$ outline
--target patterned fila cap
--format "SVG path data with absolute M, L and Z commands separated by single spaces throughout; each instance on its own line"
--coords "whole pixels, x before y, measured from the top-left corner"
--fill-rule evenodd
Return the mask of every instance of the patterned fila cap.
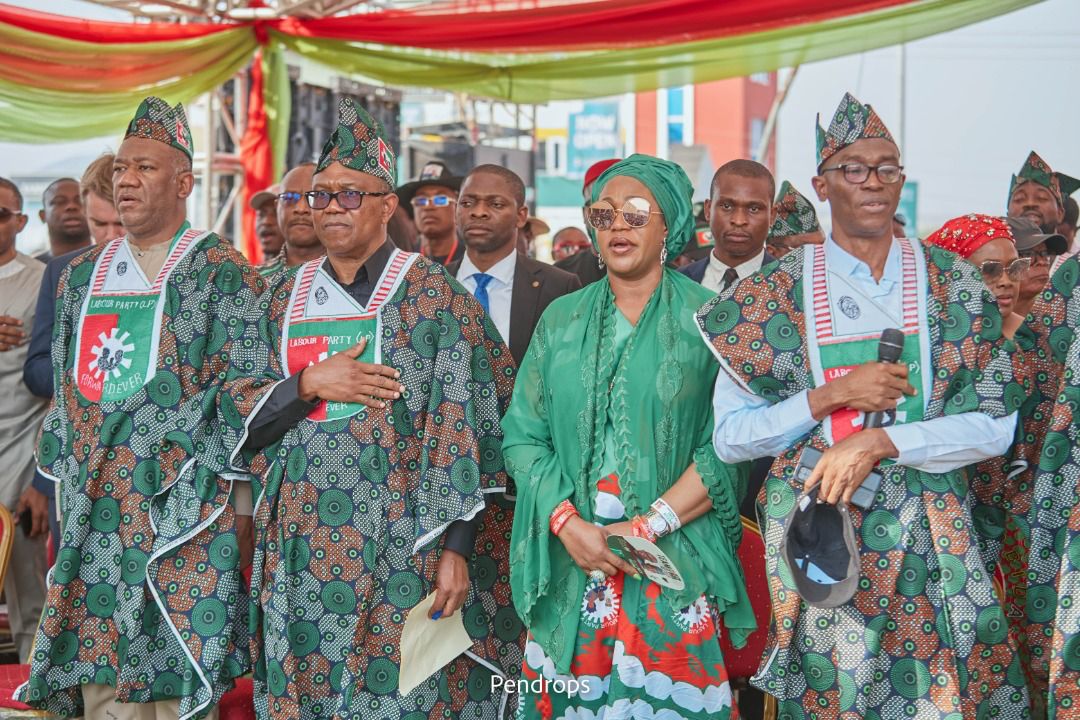
M 1033 182 L 1048 189 L 1055 198 L 1060 206 L 1064 206 L 1064 199 L 1080 188 L 1080 181 L 1062 173 L 1054 172 L 1046 162 L 1036 152 L 1031 151 L 1019 172 L 1012 176 L 1009 192 L 1009 202 L 1017 188 L 1028 182 Z
M 396 184 L 396 163 L 394 154 L 383 128 L 369 113 L 349 98 L 342 98 L 339 104 L 339 125 L 324 145 L 315 172 L 320 172 L 336 161 L 348 168 L 369 174 L 384 180 L 393 188 Z
M 769 232 L 769 237 L 776 238 L 806 234 L 820 230 L 815 209 L 809 201 L 785 179 L 779 190 L 775 205 L 776 211 L 776 218 Z
M 851 93 L 846 93 L 836 111 L 827 131 L 821 127 L 820 114 L 817 119 L 817 150 L 819 171 L 826 160 L 842 149 L 862 139 L 882 138 L 896 144 L 894 139 L 880 118 L 870 105 L 860 103 Z
M 185 111 L 180 103 L 171 108 L 164 100 L 151 95 L 141 102 L 126 131 L 125 138 L 138 137 L 152 139 L 166 144 L 184 153 L 189 159 L 193 161 L 193 142 Z

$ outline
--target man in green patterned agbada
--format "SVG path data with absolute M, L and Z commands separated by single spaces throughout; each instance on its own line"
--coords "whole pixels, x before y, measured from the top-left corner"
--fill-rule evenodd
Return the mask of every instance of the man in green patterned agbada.
M 524 630 L 511 605 L 508 558 L 513 506 L 505 499 L 507 480 L 502 460 L 500 419 L 508 405 L 514 372 L 512 357 L 480 305 L 439 265 L 396 248 L 387 236 L 387 224 L 396 209 L 394 155 L 380 125 L 349 99 L 339 107 L 339 125 L 324 148 L 305 201 L 311 205 L 316 233 L 328 253 L 283 273 L 267 293 L 269 308 L 259 334 L 275 385 L 232 394 L 249 425 L 248 440 L 235 462 L 263 477 L 264 487 L 255 504 L 257 535 L 253 579 L 253 631 L 262 632 L 255 646 L 255 706 L 258 717 L 291 720 L 326 718 L 473 718 L 491 720 L 505 716 L 511 698 L 499 690 L 520 671 Z M 463 621 L 473 646 L 407 694 L 399 692 L 400 638 L 407 613 L 431 593 L 436 596 L 428 616 L 439 622 Z
M 818 127 L 818 174 L 812 180 L 819 199 L 829 203 L 832 231 L 824 245 L 804 245 L 700 309 L 698 325 L 721 365 L 714 393 L 716 452 L 723 461 L 740 461 L 767 454 L 777 457 L 759 497 L 774 618 L 766 656 L 752 684 L 779 699 L 779 717 L 950 720 L 991 717 L 1012 720 L 1028 717 L 1028 700 L 1020 662 L 976 537 L 966 465 L 1005 454 L 1014 437 L 1017 414 L 1029 384 L 1002 333 L 1001 313 L 976 268 L 939 248 L 893 237 L 892 222 L 904 180 L 899 148 L 875 111 L 847 94 L 826 130 Z M 851 522 L 857 572 L 827 574 L 804 554 L 789 564 L 781 551 L 794 510 L 814 501 L 814 487 L 818 500 L 840 506 Z M 879 362 L 879 337 L 890 327 L 904 336 L 897 363 Z M 873 469 L 883 478 L 865 508 L 848 504 Z M 846 590 L 825 602 L 807 597 L 808 577 L 831 593 L 830 585 Z M 807 447 L 822 453 L 805 482 L 796 469 Z M 872 412 L 885 415 L 880 425 L 865 427 Z
M 16 692 L 20 701 L 65 716 L 84 714 L 89 718 L 184 718 L 215 716 L 217 701 L 249 667 L 245 593 L 241 573 L 241 548 L 251 549 L 250 482 L 226 469 L 243 427 L 233 408 L 219 404 L 236 340 L 257 317 L 263 281 L 240 255 L 216 234 L 190 228 L 184 207 L 193 187 L 192 142 L 183 108 L 150 96 L 139 107 L 114 160 L 114 196 L 127 236 L 96 246 L 71 262 L 61 278 L 53 346 L 56 393 L 39 438 L 38 459 L 41 471 L 57 483 L 62 505 L 63 537 L 51 575 L 47 603 L 32 653 L 30 680 Z

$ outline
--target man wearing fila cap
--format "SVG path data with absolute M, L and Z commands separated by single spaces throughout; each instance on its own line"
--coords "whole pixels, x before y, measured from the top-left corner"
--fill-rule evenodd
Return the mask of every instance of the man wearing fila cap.
M 231 360 L 241 367 L 243 350 L 232 342 L 258 321 L 262 279 L 231 246 L 211 232 L 191 229 L 184 206 L 193 188 L 191 136 L 183 109 L 151 96 L 141 103 L 113 162 L 114 197 L 126 236 L 97 245 L 71 261 L 61 277 L 52 355 L 60 364 L 55 373 L 55 395 L 39 436 L 37 457 L 41 472 L 59 485 L 63 537 L 51 575 L 46 607 L 32 652 L 30 680 L 16 692 L 21 702 L 65 716 L 84 714 L 89 718 L 190 718 L 216 714 L 214 707 L 235 678 L 248 672 L 247 609 L 241 567 L 251 545 L 250 490 L 247 477 L 227 472 L 227 459 L 240 437 L 241 424 L 234 408 L 220 398 Z
M 430 162 L 424 165 L 417 180 L 401 186 L 396 192 L 400 202 L 410 212 L 420 236 L 421 250 L 428 257 L 445 266 L 461 260 L 465 250 L 455 226 L 457 200 L 462 178 L 454 175 L 442 162 Z
M 397 207 L 393 154 L 382 127 L 350 99 L 341 101 L 338 127 L 324 147 L 307 197 L 315 229 L 328 254 L 279 277 L 269 293 L 266 329 L 258 332 L 273 385 L 231 389 L 249 430 L 244 452 L 233 461 L 266 479 L 256 506 L 258 534 L 252 581 L 262 639 L 256 644 L 255 703 L 258 717 L 279 719 L 447 717 L 497 719 L 505 696 L 490 691 L 516 676 L 522 664 L 523 628 L 511 605 L 507 583 L 513 505 L 506 499 L 500 420 L 508 405 L 515 368 L 509 351 L 480 305 L 434 261 L 397 249 L 387 236 L 387 224 Z M 407 613 L 434 593 L 427 617 L 445 623 L 464 621 L 473 647 L 404 694 L 399 688 L 400 640 Z
M 774 205 L 776 217 L 770 229 L 766 245 L 770 254 L 777 258 L 781 258 L 795 248 L 808 244 L 824 244 L 824 236 L 817 219 L 816 211 L 810 201 L 789 183 L 786 179 L 781 185 Z
M 728 463 L 767 454 L 778 456 L 760 496 L 775 622 L 766 659 L 752 683 L 780 700 L 780 715 L 831 717 L 1027 717 L 1028 700 L 1014 645 L 975 537 L 965 466 L 1006 453 L 1026 389 L 1014 380 L 1013 359 L 1002 336 L 1000 313 L 976 269 L 952 254 L 911 239 L 894 239 L 892 224 L 904 178 L 899 148 L 875 111 L 846 94 L 827 130 L 818 126 L 818 174 L 812 181 L 820 200 L 829 202 L 833 231 L 824 245 L 805 245 L 701 309 L 698 324 L 721 364 L 714 395 L 716 452 Z M 816 557 L 792 552 L 792 511 L 816 500 L 840 505 L 852 528 L 857 561 L 830 575 Z M 880 362 L 879 336 L 892 327 L 901 338 L 897 363 Z M 824 537 L 803 547 L 845 545 L 841 537 Z M 875 493 L 872 470 L 881 478 Z

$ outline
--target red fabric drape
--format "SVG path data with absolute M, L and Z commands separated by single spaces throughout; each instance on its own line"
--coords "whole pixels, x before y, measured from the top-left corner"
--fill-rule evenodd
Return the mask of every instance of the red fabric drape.
M 268 122 L 263 96 L 264 81 L 261 50 L 255 54 L 251 69 L 247 124 L 240 145 L 240 155 L 244 171 L 244 181 L 241 250 L 253 265 L 263 261 L 262 253 L 255 231 L 255 212 L 250 206 L 250 200 L 254 194 L 272 184 L 273 162 Z
M 77 41 L 96 43 L 132 43 L 180 40 L 204 36 L 242 26 L 238 24 L 182 24 L 167 22 L 136 23 L 87 20 L 0 4 L 0 23 L 8 24 L 30 31 Z
M 478 12 L 474 0 L 456 0 L 425 9 L 397 10 L 313 20 L 288 18 L 273 22 L 176 24 L 164 22 L 128 23 L 84 20 L 18 8 L 0 3 L 0 21 L 23 29 L 72 40 L 95 43 L 134 43 L 189 39 L 245 26 L 261 34 L 268 28 L 291 35 L 444 50 L 510 52 L 628 48 L 652 46 L 730 36 L 816 22 L 865 13 L 899 5 L 916 5 L 920 0 L 600 0 Z
M 917 4 L 917 0 L 602 0 L 516 9 L 477 12 L 475 1 L 459 0 L 451 4 L 441 3 L 433 9 L 400 10 L 313 20 L 290 18 L 279 21 L 274 29 L 291 35 L 447 50 L 520 52 L 524 51 L 606 49 L 652 46 L 738 35 L 865 13 L 898 5 Z

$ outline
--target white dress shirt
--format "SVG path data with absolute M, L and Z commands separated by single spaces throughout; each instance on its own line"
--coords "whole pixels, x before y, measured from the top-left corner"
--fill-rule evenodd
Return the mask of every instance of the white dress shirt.
M 723 277 L 729 267 L 717 258 L 715 253 L 710 253 L 708 266 L 706 267 L 701 285 L 718 294 L 723 288 Z M 764 247 L 757 255 L 734 268 L 740 280 L 745 278 L 761 269 L 765 252 Z
M 485 272 L 494 278 L 487 286 L 490 310 L 489 314 L 503 341 L 508 344 L 510 340 L 510 324 L 513 284 L 516 267 L 517 252 L 513 251 Z M 471 294 L 476 294 L 476 282 L 474 276 L 480 272 L 471 261 L 467 251 L 462 260 L 456 277 Z
M 726 462 L 738 462 L 781 454 L 807 435 L 820 423 L 812 417 L 807 390 L 774 405 L 746 390 L 723 370 L 717 376 L 713 400 L 715 415 L 714 446 L 719 457 Z M 944 473 L 1006 453 L 1013 439 L 1017 417 L 1016 412 L 997 420 L 982 412 L 969 412 L 889 427 L 884 429 L 899 452 L 895 463 L 932 473 Z M 875 283 L 868 266 L 839 247 L 831 238 L 825 242 L 830 274 L 836 273 L 861 286 L 865 293 L 898 318 L 902 315 L 902 267 L 899 244 L 894 241 L 880 281 Z

